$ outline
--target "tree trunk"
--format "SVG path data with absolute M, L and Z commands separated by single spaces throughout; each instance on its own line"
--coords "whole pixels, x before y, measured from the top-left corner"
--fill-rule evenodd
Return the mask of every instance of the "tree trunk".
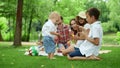
M 30 37 L 31 27 L 33 14 L 32 15 L 33 9 L 31 12 L 30 20 L 29 24 L 27 37 L 27 41 L 29 41 Z
M 16 46 L 21 46 L 21 41 L 22 27 L 22 12 L 23 4 L 23 0 L 18 0 L 17 10 L 16 21 L 16 27 L 14 37 L 14 41 L 13 45 Z

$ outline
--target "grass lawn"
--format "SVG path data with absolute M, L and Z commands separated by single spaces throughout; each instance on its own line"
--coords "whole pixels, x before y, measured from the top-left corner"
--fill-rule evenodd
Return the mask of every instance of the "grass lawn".
M 118 45 L 118 44 L 115 39 L 117 38 L 115 37 L 117 37 L 115 33 L 110 33 L 108 34 L 104 34 L 103 39 L 103 45 Z
M 112 52 L 106 54 L 102 54 L 98 55 L 103 59 L 99 61 L 88 60 L 82 61 L 72 61 L 66 59 L 68 58 L 64 57 L 56 56 L 57 59 L 53 60 L 46 59 L 48 58 L 44 56 L 26 56 L 24 55 L 24 51 L 22 50 L 26 50 L 24 49 L 31 47 L 29 46 L 24 46 L 16 48 L 12 47 L 11 44 L 5 43 L 0 42 L 0 68 L 120 68 L 120 63 L 119 65 L 120 61 L 120 46 L 116 46 L 115 44 L 115 47 L 102 46 L 101 50 L 112 50 Z M 103 40 L 107 43 L 108 40 L 112 40 L 111 39 L 107 39 L 107 41 Z M 108 37 L 109 38 L 108 36 L 105 36 L 106 38 L 103 39 L 105 39 Z M 110 42 L 109 42 L 109 43 L 113 44 Z

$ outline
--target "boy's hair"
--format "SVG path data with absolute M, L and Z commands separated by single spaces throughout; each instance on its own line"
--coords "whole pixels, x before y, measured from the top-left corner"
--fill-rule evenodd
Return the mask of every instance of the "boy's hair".
M 91 8 L 87 10 L 86 13 L 87 13 L 91 16 L 89 17 L 94 16 L 96 20 L 98 20 L 100 13 L 100 11 L 96 8 Z
M 60 16 L 59 13 L 58 13 L 54 11 L 55 12 L 51 12 L 50 16 L 49 14 L 49 19 L 53 19 L 57 17 L 55 16 Z

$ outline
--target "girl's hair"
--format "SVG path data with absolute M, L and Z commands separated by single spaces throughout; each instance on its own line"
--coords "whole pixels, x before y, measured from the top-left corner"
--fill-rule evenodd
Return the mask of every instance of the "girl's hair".
M 72 26 L 71 22 L 74 21 L 76 22 L 74 18 L 72 19 L 71 19 L 69 23 L 70 27 L 70 28 L 74 33 L 75 36 L 77 34 L 77 30 L 75 30 L 70 26 Z

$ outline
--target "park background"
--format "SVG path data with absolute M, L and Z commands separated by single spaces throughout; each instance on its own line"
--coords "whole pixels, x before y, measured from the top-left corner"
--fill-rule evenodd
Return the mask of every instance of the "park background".
M 119 68 L 120 66 L 119 64 L 118 64 L 120 60 L 119 56 L 120 56 L 119 52 L 120 50 L 119 44 L 120 46 L 120 6 L 120 0 L 0 0 L 0 68 L 25 68 L 30 66 L 32 68 L 42 68 L 40 67 L 48 68 L 69 68 L 79 68 L 81 67 L 86 68 L 90 67 L 91 68 Z M 91 7 L 95 7 L 99 9 L 101 13 L 99 20 L 100 20 L 103 28 L 104 34 L 102 46 L 102 50 L 107 50 L 105 49 L 112 50 L 112 52 L 111 53 L 100 55 L 104 59 L 100 61 L 70 61 L 65 58 L 67 57 L 57 57 L 60 59 L 56 60 L 52 61 L 52 62 L 43 57 L 29 57 L 24 56 L 24 51 L 19 50 L 22 49 L 28 48 L 31 46 L 25 46 L 20 43 L 25 42 L 36 42 L 40 39 L 42 38 L 41 35 L 41 30 L 42 26 L 50 13 L 50 12 L 55 11 L 59 12 L 63 17 L 64 19 L 64 23 L 69 24 L 70 19 L 75 18 L 75 16 L 77 16 L 80 11 L 85 11 Z M 66 64 L 65 67 L 64 66 L 64 64 Z M 17 47 L 20 46 L 22 47 Z M 59 67 L 56 66 L 58 65 Z

